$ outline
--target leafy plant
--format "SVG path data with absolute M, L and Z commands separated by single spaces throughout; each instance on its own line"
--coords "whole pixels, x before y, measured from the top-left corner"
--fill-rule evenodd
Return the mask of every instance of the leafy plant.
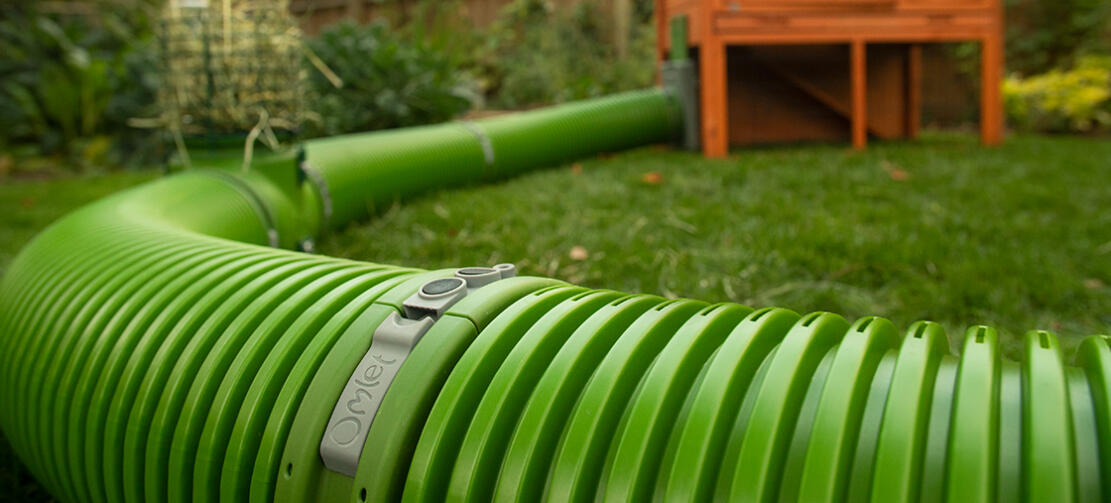
M 584 1 L 568 9 L 557 9 L 547 0 L 515 0 L 506 6 L 477 57 L 477 66 L 483 70 L 485 92 L 496 107 L 518 108 L 591 97 L 651 85 L 655 74 L 655 31 L 649 17 L 643 17 L 643 1 L 636 4 L 629 54 L 624 59 L 617 56 L 609 27 L 601 20 L 605 19 L 596 2 Z
M 95 11 L 95 15 L 39 13 L 34 3 L 18 2 L 0 7 L 3 17 L 0 22 L 0 72 L 6 77 L 0 87 L 0 114 L 6 126 L 0 133 L 0 147 L 35 154 L 60 154 L 87 165 L 109 162 L 110 148 L 105 148 L 106 136 L 113 135 L 122 139 L 133 138 L 135 133 L 127 125 L 127 119 L 149 112 L 154 96 L 152 53 L 145 41 L 150 35 L 145 26 L 145 13 L 111 6 Z
M 312 109 L 320 115 L 316 124 L 309 124 L 309 133 L 313 135 L 331 135 L 350 132 L 420 125 L 448 120 L 467 110 L 475 99 L 473 86 L 468 78 L 446 54 L 423 42 L 406 43 L 398 39 L 382 21 L 362 26 L 346 20 L 327 29 L 318 37 L 308 41 L 309 48 L 344 82 L 339 89 L 319 71 L 310 70 L 310 88 L 314 95 Z
M 1111 127 L 1111 56 L 1088 56 L 1080 59 L 1074 67 L 1068 70 L 1055 69 L 1043 74 L 1025 78 L 1011 76 L 1005 81 L 1004 90 L 1007 112 L 1014 125 L 1023 130 L 1057 132 L 1084 132 Z
M 1072 64 L 1077 56 L 1095 52 L 1105 52 L 1111 50 L 1107 37 L 1111 32 L 1111 3 L 1106 0 L 1007 0 L 1007 64 L 1010 69 L 1026 75 L 1046 72 L 1053 68 Z

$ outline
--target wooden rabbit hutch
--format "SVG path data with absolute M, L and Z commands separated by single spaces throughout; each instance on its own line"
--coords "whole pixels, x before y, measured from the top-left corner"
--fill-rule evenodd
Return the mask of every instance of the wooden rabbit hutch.
M 970 41 L 981 43 L 981 137 L 984 144 L 998 144 L 1003 136 L 1003 116 L 1000 89 L 1003 70 L 1003 18 L 1000 0 L 657 0 L 659 58 L 668 57 L 672 19 L 679 18 L 686 24 L 687 42 L 698 69 L 702 150 L 708 156 L 725 156 L 730 146 L 774 141 L 851 139 L 855 148 L 865 147 L 869 136 L 880 138 L 915 137 L 919 126 L 920 80 L 931 76 L 921 74 L 921 44 Z

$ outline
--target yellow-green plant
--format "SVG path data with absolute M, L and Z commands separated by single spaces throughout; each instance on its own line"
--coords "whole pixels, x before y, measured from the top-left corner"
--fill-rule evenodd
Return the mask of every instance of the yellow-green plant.
M 1079 59 L 1072 69 L 1055 69 L 1045 73 L 1025 78 L 1015 75 L 1010 76 L 1004 83 L 1004 93 L 1008 115 L 1013 125 L 1021 130 L 1055 132 L 1083 132 L 1111 128 L 1111 56 L 1087 56 Z

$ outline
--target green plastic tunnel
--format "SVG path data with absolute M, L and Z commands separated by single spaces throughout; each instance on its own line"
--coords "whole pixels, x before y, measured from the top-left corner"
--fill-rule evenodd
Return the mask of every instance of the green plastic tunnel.
M 809 314 L 581 288 L 554 279 L 515 276 L 507 266 L 431 271 L 350 261 L 279 249 L 303 247 L 308 238 L 430 189 L 499 178 L 596 153 L 673 140 L 681 131 L 679 107 L 665 91 L 648 90 L 486 120 L 310 141 L 302 159 L 259 160 L 251 170 L 191 170 L 107 198 L 57 221 L 19 254 L 0 283 L 0 427 L 35 477 L 61 501 L 340 501 L 885 501 L 1109 501 L 1111 493 L 1111 338 L 1091 335 L 1080 345 L 1074 366 L 1065 364 L 1055 335 L 1040 331 L 1027 334 L 1021 363 L 1002 358 L 993 328 L 970 328 L 957 357 L 939 325 L 921 321 L 901 331 L 880 317 L 848 321 L 832 313 Z

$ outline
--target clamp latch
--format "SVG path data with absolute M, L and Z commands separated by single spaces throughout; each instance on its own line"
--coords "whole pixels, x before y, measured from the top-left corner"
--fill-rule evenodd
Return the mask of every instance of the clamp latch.
M 324 465 L 330 470 L 354 477 L 367 435 L 384 397 L 402 365 L 416 345 L 446 311 L 470 293 L 494 281 L 516 276 L 516 267 L 511 264 L 500 264 L 493 267 L 469 267 L 458 269 L 453 277 L 431 280 L 423 285 L 402 303 L 404 314 L 393 312 L 374 330 L 370 347 L 347 382 L 334 408 L 319 449 Z

